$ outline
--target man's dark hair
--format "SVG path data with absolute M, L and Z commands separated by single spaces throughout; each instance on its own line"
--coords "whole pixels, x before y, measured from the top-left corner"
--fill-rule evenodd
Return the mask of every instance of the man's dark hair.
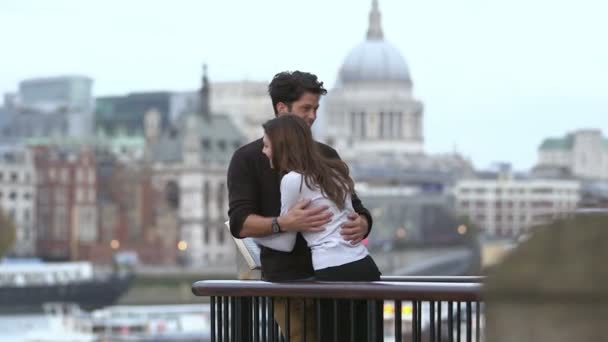
M 294 72 L 286 71 L 278 73 L 274 76 L 268 87 L 268 91 L 271 98 L 274 112 L 278 115 L 276 105 L 281 102 L 287 105 L 290 112 L 292 103 L 296 101 L 306 92 L 321 95 L 326 95 L 327 91 L 323 86 L 323 82 L 319 81 L 316 75 L 307 72 L 295 71 Z

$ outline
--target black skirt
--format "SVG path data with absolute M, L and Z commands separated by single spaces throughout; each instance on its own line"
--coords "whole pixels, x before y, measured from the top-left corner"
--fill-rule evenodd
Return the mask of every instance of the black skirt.
M 380 276 L 381 274 L 377 266 L 371 256 L 368 255 L 362 259 L 342 265 L 315 270 L 315 280 L 324 281 L 376 281 L 380 280 Z
M 320 317 L 318 321 L 322 333 L 320 342 L 335 341 L 333 336 L 338 336 L 338 341 L 374 342 L 383 340 L 383 302 L 374 300 L 320 299 Z M 373 260 L 369 255 L 362 259 L 342 265 L 323 269 L 315 271 L 315 280 L 322 281 L 379 281 L 381 273 Z M 371 323 L 375 327 L 371 330 L 367 330 Z M 355 332 L 351 340 L 351 331 Z

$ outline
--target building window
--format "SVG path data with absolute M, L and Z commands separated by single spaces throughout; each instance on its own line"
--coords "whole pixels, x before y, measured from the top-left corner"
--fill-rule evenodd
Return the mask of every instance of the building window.
M 201 144 L 204 150 L 209 150 L 211 147 L 210 140 L 208 139 L 202 139 Z
M 218 147 L 220 151 L 225 151 L 226 149 L 226 141 L 224 140 L 219 140 L 218 143 Z
M 416 139 L 420 139 L 422 136 L 422 132 L 420 113 L 416 112 L 415 112 L 411 114 L 412 122 L 412 132 L 413 136 L 412 138 Z M 403 114 L 399 113 L 399 127 L 401 127 L 401 132 L 399 133 L 399 137 L 402 138 L 403 136 L 403 123 Z
M 31 198 L 31 194 L 28 192 L 24 193 L 24 196 L 23 196 L 25 200 L 30 200 Z
M 225 241 L 225 229 L 221 229 L 221 227 L 218 232 L 218 243 L 223 244 Z
M 225 184 L 221 181 L 218 186 L 217 200 L 218 202 L 217 204 L 219 213 L 219 217 L 222 218 L 224 217 L 224 211 L 225 191 Z M 223 232 L 223 228 L 221 231 Z
M 0 181 L 3 181 L 4 176 L 2 172 L 0 172 Z
M 379 126 L 378 124 L 379 132 L 379 137 L 380 139 L 384 138 L 385 130 L 385 114 L 384 112 L 380 112 L 379 115 Z
M 79 184 L 84 182 L 84 170 L 82 168 L 78 168 L 77 170 L 76 168 L 76 182 Z
M 392 113 L 392 132 L 393 138 L 400 138 L 402 134 L 403 129 L 402 128 L 402 120 L 403 120 L 401 112 L 394 112 L 396 113 Z M 414 131 L 413 127 L 411 127 L 411 131 L 413 132 Z
M 95 170 L 93 168 L 89 168 L 88 175 L 88 180 L 89 184 L 94 184 L 96 181 L 96 177 Z
M 210 185 L 208 181 L 205 181 L 203 187 L 203 207 L 204 209 L 203 218 L 208 220 L 209 218 L 209 213 L 210 205 L 209 207 L 210 195 Z M 207 243 L 208 241 L 208 236 L 206 239 Z M 208 230 L 205 231 L 208 233 Z
M 31 218 L 31 214 L 29 209 L 25 209 L 23 214 L 24 220 L 24 222 L 29 222 Z
M 40 187 L 37 194 L 38 203 L 45 204 L 49 202 L 49 189 L 45 187 Z
M 60 181 L 65 184 L 68 184 L 69 180 L 69 170 L 66 168 L 65 168 L 61 170 L 61 177 Z
M 361 138 L 365 138 L 367 136 L 366 131 L 366 114 L 365 112 L 361 112 L 360 115 L 360 136 Z
M 54 228 L 52 234 L 53 239 L 62 240 L 68 240 L 67 214 L 65 206 L 58 206 L 55 208 L 55 212 L 54 219 L 55 217 Z
M 352 112 L 350 114 L 350 129 L 351 133 L 353 136 L 357 136 L 357 129 L 358 125 L 357 124 L 357 120 L 358 118 L 356 113 Z
M 55 190 L 55 202 L 61 204 L 65 203 L 67 201 L 67 197 L 66 188 L 58 187 Z
M 12 172 L 10 175 L 10 178 L 11 182 L 15 183 L 18 182 L 18 174 L 16 172 Z
M 402 112 L 398 112 L 396 113 L 397 117 L 397 122 L 395 123 L 396 135 L 397 138 L 403 138 L 404 133 L 403 135 L 404 130 L 403 125 L 403 114 Z M 412 127 L 413 135 L 417 135 L 415 134 L 416 130 L 416 127 L 414 123 L 412 123 Z
M 9 199 L 11 200 L 15 200 L 17 197 L 17 193 L 15 192 L 11 192 L 9 195 Z
M 532 208 L 537 208 L 550 209 L 554 207 L 554 203 L 549 201 L 536 201 L 531 203 Z
M 76 192 L 76 202 L 78 202 L 79 203 L 84 201 L 85 194 L 84 193 L 84 189 L 81 187 L 77 187 Z
M 170 208 L 175 210 L 179 207 L 180 193 L 180 191 L 178 185 L 175 181 L 171 180 L 173 181 L 169 181 L 165 187 L 165 194 L 167 202 Z
M 355 138 L 365 138 L 367 134 L 366 133 L 366 114 L 365 112 L 362 112 L 358 113 L 351 113 L 351 126 L 352 136 Z

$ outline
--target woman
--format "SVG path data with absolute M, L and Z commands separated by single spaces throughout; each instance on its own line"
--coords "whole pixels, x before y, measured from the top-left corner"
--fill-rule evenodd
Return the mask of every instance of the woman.
M 347 165 L 339 159 L 329 159 L 322 156 L 318 149 L 318 144 L 314 141 L 309 126 L 300 118 L 294 115 L 283 115 L 264 123 L 263 152 L 268 158 L 271 164 L 281 177 L 281 216 L 301 199 L 311 199 L 310 206 L 327 206 L 333 213 L 331 222 L 325 226 L 325 230 L 320 232 L 302 232 L 311 250 L 313 267 L 315 272 L 315 280 L 326 281 L 375 281 L 380 279 L 380 272 L 364 245 L 360 243 L 354 244 L 344 240 L 340 234 L 340 226 L 348 220 L 347 215 L 353 211 L 351 197 L 354 192 L 354 183 L 350 176 Z M 375 321 L 378 331 L 382 331 L 382 302 L 376 302 L 339 300 L 335 302 L 321 299 L 321 316 L 317 321 L 323 333 L 321 339 L 333 340 L 335 328 L 340 340 L 349 340 L 353 328 L 355 341 L 368 341 L 368 322 Z M 254 239 L 260 244 L 273 249 L 288 252 L 293 249 L 297 232 L 285 232 Z M 336 322 L 334 314 L 336 309 L 339 316 Z M 383 338 L 379 335 L 372 340 Z
M 332 221 L 325 226 L 325 231 L 302 234 L 311 250 L 313 266 L 316 280 L 331 281 L 374 281 L 380 279 L 380 272 L 363 244 L 353 244 L 344 240 L 340 234 L 340 226 L 348 220 L 347 215 L 354 211 L 352 207 L 351 195 L 354 191 L 354 183 L 350 176 L 347 165 L 342 160 L 325 158 L 318 151 L 317 143 L 313 140 L 310 128 L 302 119 L 294 115 L 283 115 L 264 123 L 263 153 L 268 157 L 272 167 L 278 171 L 281 177 L 281 216 L 301 199 L 311 199 L 311 206 L 327 205 L 333 214 Z M 288 252 L 293 249 L 296 239 L 296 232 L 286 232 L 265 237 L 254 239 L 260 244 L 273 249 Z

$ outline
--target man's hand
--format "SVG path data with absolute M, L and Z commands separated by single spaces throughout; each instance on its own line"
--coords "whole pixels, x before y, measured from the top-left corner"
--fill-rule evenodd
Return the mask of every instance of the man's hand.
M 328 206 L 322 206 L 311 208 L 307 208 L 311 201 L 308 199 L 301 200 L 291 207 L 285 215 L 279 217 L 278 220 L 279 225 L 283 231 L 314 232 L 319 232 L 325 230 L 324 225 L 330 222 L 333 215 L 328 209 Z
M 344 240 L 349 241 L 354 245 L 362 241 L 368 232 L 369 226 L 366 217 L 360 215 L 356 213 L 350 213 L 348 216 L 349 221 L 342 225 L 340 234 L 341 234 Z

